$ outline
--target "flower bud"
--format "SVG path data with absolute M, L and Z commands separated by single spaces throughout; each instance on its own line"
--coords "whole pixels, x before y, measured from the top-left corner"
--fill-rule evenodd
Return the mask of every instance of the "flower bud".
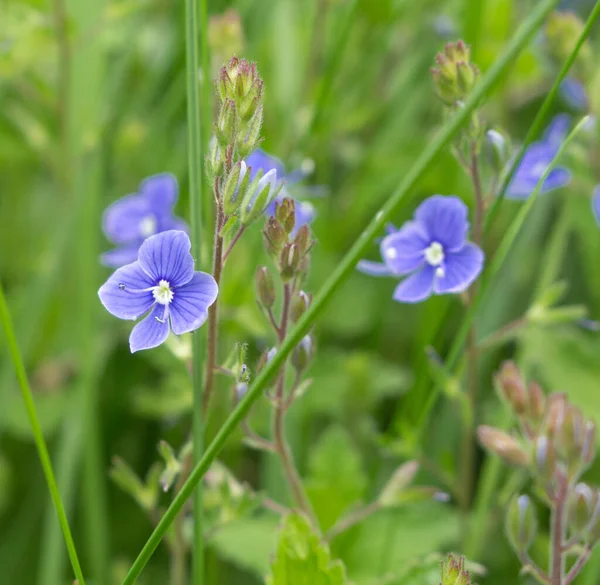
M 508 361 L 503 363 L 501 370 L 496 376 L 496 385 L 501 396 L 511 407 L 518 416 L 522 415 L 526 413 L 528 399 L 526 386 L 524 381 L 518 368 L 514 362 Z
M 248 189 L 241 206 L 241 220 L 244 225 L 248 225 L 261 216 L 267 207 L 277 195 L 281 187 L 277 182 L 277 173 L 275 169 L 271 169 L 264 176 L 260 176 L 260 170 L 259 173 Z
M 225 100 L 222 105 L 219 112 L 217 121 L 215 125 L 215 132 L 218 141 L 221 148 L 225 148 L 232 142 L 237 130 L 237 115 L 235 103 L 233 100 Z
M 563 423 L 560 427 L 557 436 L 557 444 L 560 454 L 571 469 L 579 463 L 579 458 L 584 441 L 584 423 L 583 416 L 580 410 L 574 407 L 569 405 L 566 409 Z
M 545 424 L 548 436 L 552 438 L 557 435 L 560 431 L 565 419 L 567 407 L 566 396 L 561 393 L 556 393 L 548 396 L 547 407 L 544 423 Z
M 239 401 L 243 399 L 246 394 L 248 390 L 248 384 L 244 382 L 240 382 L 235 385 L 235 390 L 236 400 Z
M 451 553 L 443 564 L 442 562 L 442 576 L 440 585 L 470 585 L 471 581 L 469 572 L 465 570 L 464 557 L 456 559 Z
M 588 528 L 592 519 L 594 511 L 598 502 L 598 494 L 588 485 L 584 483 L 578 483 L 572 491 L 569 497 L 568 508 L 568 522 L 570 530 L 574 534 L 580 534 Z
M 297 274 L 301 259 L 301 254 L 297 245 L 293 243 L 285 246 L 284 247 L 281 253 L 279 264 L 280 268 L 280 274 L 283 282 L 288 282 Z
M 572 11 L 556 11 L 549 15 L 545 31 L 548 51 L 552 59 L 558 64 L 563 64 L 572 53 L 584 29 L 584 22 Z M 584 81 L 588 80 L 594 69 L 593 50 L 589 40 L 586 40 L 580 48 L 571 72 L 578 78 Z
M 473 88 L 479 75 L 479 70 L 476 65 L 470 62 L 470 48 L 462 41 L 447 44 L 444 54 L 440 53 L 436 56 L 436 66 L 430 70 L 438 96 L 448 105 L 454 105 L 466 98 Z
M 291 315 L 292 322 L 297 322 L 306 311 L 310 305 L 312 299 L 308 294 L 301 290 L 294 295 L 292 300 L 290 317 Z
M 496 130 L 492 129 L 486 132 L 486 136 L 485 151 L 489 165 L 496 174 L 498 174 L 502 172 L 510 158 L 510 144 L 508 139 L 502 134 Z
M 543 416 L 545 408 L 545 398 L 542 388 L 535 382 L 530 382 L 529 387 L 529 402 L 527 411 L 528 417 L 533 423 L 539 423 Z
M 164 470 L 161 474 L 159 482 L 164 492 L 167 492 L 174 483 L 181 470 L 181 464 L 170 445 L 165 440 L 160 440 L 158 448 L 160 454 L 164 460 L 165 464 Z
M 259 302 L 266 308 L 270 308 L 274 305 L 276 298 L 276 292 L 274 279 L 269 269 L 265 266 L 261 266 L 257 269 L 256 276 L 256 289 Z
M 259 105 L 250 119 L 238 136 L 237 146 L 240 156 L 244 158 L 254 151 L 258 145 L 263 121 L 263 109 L 262 105 Z
M 258 362 L 257 367 L 257 373 L 260 373 L 267 363 L 269 363 L 277 352 L 277 348 L 274 347 L 269 350 L 264 351 L 261 356 Z
M 225 181 L 221 191 L 224 211 L 228 215 L 234 213 L 241 203 L 240 190 L 239 188 L 242 181 L 249 175 L 245 162 L 242 161 L 235 164 Z
M 275 255 L 279 254 L 283 248 L 283 246 L 287 240 L 286 234 L 281 226 L 274 217 L 270 217 L 267 221 L 266 226 L 263 233 L 267 246 L 269 252 Z
M 537 517 L 536 512 L 528 496 L 521 495 L 512 499 L 507 512 L 507 517 L 506 528 L 509 539 L 514 549 L 518 552 L 526 552 L 533 542 L 537 533 Z
M 206 170 L 210 185 L 214 183 L 215 178 L 221 174 L 223 170 L 223 164 L 222 151 L 216 136 L 213 136 L 209 145 L 209 151 L 207 157 L 207 161 Z
M 295 204 L 293 200 L 286 197 L 281 202 L 276 204 L 275 217 L 282 226 L 285 232 L 290 235 L 293 230 L 295 225 Z
M 306 335 L 296 347 L 292 353 L 291 362 L 296 371 L 300 373 L 304 371 L 310 363 L 314 355 L 314 341 L 311 335 Z
M 580 455 L 583 466 L 587 468 L 594 461 L 596 453 L 596 426 L 595 422 L 590 420 L 586 422 L 585 426 L 584 439 Z
M 541 435 L 536 438 L 533 444 L 533 460 L 536 473 L 543 482 L 548 482 L 552 480 L 554 476 L 556 468 L 556 453 L 554 444 L 548 437 Z
M 510 464 L 524 466 L 528 464 L 530 459 L 528 454 L 512 436 L 498 429 L 488 426 L 483 425 L 478 427 L 477 434 L 481 444 L 490 451 L 496 454 Z
M 310 230 L 309 226 L 305 223 L 298 231 L 294 239 L 294 243 L 296 244 L 303 255 L 305 255 L 309 248 L 311 244 L 310 239 Z
M 392 476 L 385 485 L 376 501 L 383 507 L 392 507 L 397 505 L 403 491 L 411 484 L 419 469 L 419 465 L 417 461 L 409 461 L 398 467 Z

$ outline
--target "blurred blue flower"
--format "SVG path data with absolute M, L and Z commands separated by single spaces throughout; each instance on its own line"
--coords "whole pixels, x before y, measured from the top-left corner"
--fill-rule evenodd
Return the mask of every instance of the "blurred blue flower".
M 107 238 L 118 247 L 102 255 L 101 261 L 107 266 L 116 268 L 135 261 L 138 255 L 138 250 L 146 238 L 155 234 L 168 230 L 181 230 L 187 232 L 187 226 L 183 220 L 176 218 L 173 214 L 173 210 L 178 194 L 177 182 L 174 176 L 165 173 L 152 176 L 142 181 L 138 193 L 125 196 L 112 204 L 105 210 L 103 217 L 103 230 Z
M 592 211 L 595 219 L 600 227 L 600 185 L 597 185 L 593 191 L 592 202 Z
M 569 76 L 568 78 L 564 79 L 559 88 L 560 94 L 564 101 L 572 108 L 579 111 L 587 111 L 589 106 L 587 94 L 584 86 L 581 82 Z
M 110 313 L 121 319 L 137 320 L 140 316 L 147 315 L 133 329 L 130 336 L 130 348 L 132 352 L 155 347 L 166 341 L 170 329 L 178 335 L 192 331 L 200 327 L 207 318 L 208 307 L 215 302 L 219 288 L 212 275 L 194 271 L 194 261 L 190 253 L 191 243 L 186 233 L 176 230 L 169 230 L 147 238 L 139 248 L 138 260 L 116 270 L 98 292 L 101 302 Z
M 300 170 L 286 174 L 285 168 L 282 162 L 278 159 L 269 155 L 261 149 L 257 149 L 248 156 L 245 161 L 246 165 L 251 169 L 250 180 L 254 178 L 259 169 L 262 169 L 265 175 L 270 171 L 275 170 L 279 181 L 288 184 L 292 184 L 300 180 L 304 177 L 304 172 Z M 315 216 L 315 211 L 314 207 L 310 202 L 295 200 L 295 225 L 292 234 L 292 238 L 303 225 L 310 224 L 313 220 Z M 289 198 L 293 198 L 286 189 L 284 185 L 278 196 L 270 203 L 266 210 L 267 216 L 274 216 L 276 203 L 280 203 L 285 197 Z
M 566 136 L 570 123 L 569 115 L 562 114 L 555 117 L 544 134 L 541 141 L 532 143 L 527 149 L 506 191 L 506 198 L 523 200 L 528 198 L 532 193 L 558 151 L 562 142 Z M 571 174 L 567 168 L 557 166 L 549 174 L 542 186 L 541 194 L 565 186 L 570 182 Z
M 368 261 L 361 261 L 357 267 L 361 272 L 376 276 L 401 276 L 408 275 L 395 289 L 393 297 L 396 301 L 411 303 L 423 301 L 433 294 L 459 293 L 465 291 L 475 280 L 483 268 L 484 254 L 480 248 L 466 239 L 469 227 L 467 206 L 456 196 L 434 195 L 425 200 L 416 210 L 412 221 L 408 221 L 398 231 L 390 232 L 379 245 L 384 264 Z

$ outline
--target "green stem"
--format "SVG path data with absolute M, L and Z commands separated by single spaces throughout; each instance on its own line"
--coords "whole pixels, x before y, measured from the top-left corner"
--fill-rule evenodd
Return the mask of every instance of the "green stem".
M 61 527 L 74 574 L 80 585 L 85 585 L 84 579 L 65 511 L 57 485 L 50 457 L 37 414 L 33 397 L 17 342 L 10 314 L 1 281 L 0 282 L 0 321 L 4 330 L 8 347 L 32 429 L 32 433 L 50 493 Z
M 514 60 L 556 4 L 558 0 L 546 0 L 539 3 L 515 34 L 500 57 L 484 76 L 460 111 L 446 123 L 436 138 L 432 140 L 383 207 L 366 228 L 352 247 L 340 262 L 314 299 L 310 307 L 291 330 L 279 350 L 261 372 L 246 394 L 225 422 L 207 449 L 200 462 L 196 464 L 180 493 L 176 496 L 141 551 L 124 580 L 122 585 L 133 585 L 187 499 L 191 494 L 240 422 L 246 417 L 251 407 L 260 397 L 269 381 L 312 326 L 316 318 L 330 300 L 335 292 L 352 273 L 356 264 L 365 254 L 374 239 L 383 228 L 399 204 L 413 189 L 439 154 L 450 142 L 466 122 L 479 103 Z
M 208 128 L 205 121 L 210 118 L 209 106 L 210 100 L 206 91 L 199 91 L 200 60 L 198 43 L 200 38 L 202 45 L 202 89 L 207 87 L 206 79 L 209 75 L 207 43 L 207 0 L 201 0 L 200 10 L 197 0 L 185 0 L 186 14 L 186 62 L 187 96 L 189 188 L 192 255 L 203 264 L 207 264 L 202 260 L 208 256 L 202 243 L 203 234 L 204 214 L 211 207 L 205 206 L 207 199 L 212 196 L 205 187 L 203 180 L 203 166 Z M 201 335 L 192 335 L 193 430 L 193 456 L 195 465 L 201 460 L 204 449 L 204 415 L 203 410 L 204 396 L 203 385 L 204 348 Z M 201 482 L 194 491 L 193 508 L 194 542 L 193 547 L 193 567 L 192 584 L 197 585 L 204 583 L 203 500 Z M 175 566 L 181 565 L 179 560 Z

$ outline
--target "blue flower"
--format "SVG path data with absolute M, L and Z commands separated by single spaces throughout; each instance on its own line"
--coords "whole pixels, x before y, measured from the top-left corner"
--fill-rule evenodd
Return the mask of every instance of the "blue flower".
M 568 78 L 564 79 L 559 88 L 561 96 L 566 103 L 575 110 L 584 111 L 588 110 L 589 104 L 587 94 L 584 86 L 581 82 L 569 76 Z
M 207 318 L 208 307 L 215 302 L 219 288 L 211 275 L 194 271 L 194 261 L 190 253 L 191 243 L 186 233 L 176 230 L 169 230 L 147 238 L 140 247 L 137 261 L 117 269 L 98 292 L 101 302 L 110 313 L 121 319 L 135 320 L 146 315 L 133 329 L 130 336 L 130 348 L 132 352 L 155 347 L 166 341 L 170 329 L 178 335 L 192 331 L 200 327 Z
M 425 200 L 416 210 L 412 221 L 408 221 L 397 231 L 390 233 L 381 241 L 380 248 L 384 264 L 367 261 L 361 261 L 358 266 L 359 270 L 367 274 L 378 276 L 407 276 L 395 289 L 393 297 L 398 302 L 416 303 L 424 300 L 433 294 L 459 293 L 465 291 L 479 275 L 483 267 L 484 255 L 480 248 L 466 239 L 469 227 L 467 206 L 457 197 L 451 196 L 434 195 Z
M 506 192 L 506 198 L 524 200 L 530 196 L 557 153 L 567 133 L 570 121 L 569 116 L 563 114 L 555 117 L 546 131 L 541 141 L 532 143 L 526 150 L 522 160 L 516 170 Z M 557 166 L 549 174 L 542 186 L 541 194 L 565 186 L 570 182 L 571 174 L 567 168 Z
M 158 174 L 145 179 L 140 185 L 139 193 L 128 195 L 115 202 L 106 209 L 103 218 L 103 230 L 107 238 L 119 247 L 102 255 L 102 261 L 105 265 L 116 268 L 135 261 L 137 257 L 139 248 L 146 238 L 155 234 L 168 230 L 177 230 L 188 231 L 186 223 L 173 216 L 173 208 L 177 199 L 178 189 L 176 178 L 169 174 Z
M 600 185 L 597 185 L 593 191 L 592 202 L 592 211 L 595 219 L 600 227 Z
M 279 181 L 286 181 L 286 183 L 293 183 L 301 179 L 304 174 L 300 171 L 296 171 L 286 175 L 284 164 L 280 160 L 267 154 L 261 149 L 257 149 L 246 158 L 245 163 L 251 170 L 250 178 L 253 179 L 260 168 L 266 174 L 270 171 L 275 170 Z M 296 201 L 295 210 L 295 223 L 292 238 L 302 226 L 311 223 L 315 216 L 315 210 L 313 205 L 306 201 Z M 284 187 L 279 194 L 269 205 L 266 210 L 267 216 L 274 216 L 276 203 L 280 203 L 286 197 L 291 199 L 290 195 Z

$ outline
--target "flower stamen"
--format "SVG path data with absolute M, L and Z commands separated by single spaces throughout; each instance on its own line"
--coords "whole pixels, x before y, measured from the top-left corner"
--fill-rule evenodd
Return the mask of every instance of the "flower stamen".
M 439 267 L 443 263 L 445 256 L 443 246 L 438 242 L 433 241 L 424 253 L 426 262 L 434 267 Z
M 147 215 L 140 221 L 139 228 L 140 235 L 144 238 L 148 237 L 155 234 L 157 229 L 157 221 L 155 215 Z
M 157 303 L 164 305 L 168 305 L 172 301 L 174 294 L 169 282 L 161 278 L 158 285 L 152 287 L 152 292 L 153 296 Z

